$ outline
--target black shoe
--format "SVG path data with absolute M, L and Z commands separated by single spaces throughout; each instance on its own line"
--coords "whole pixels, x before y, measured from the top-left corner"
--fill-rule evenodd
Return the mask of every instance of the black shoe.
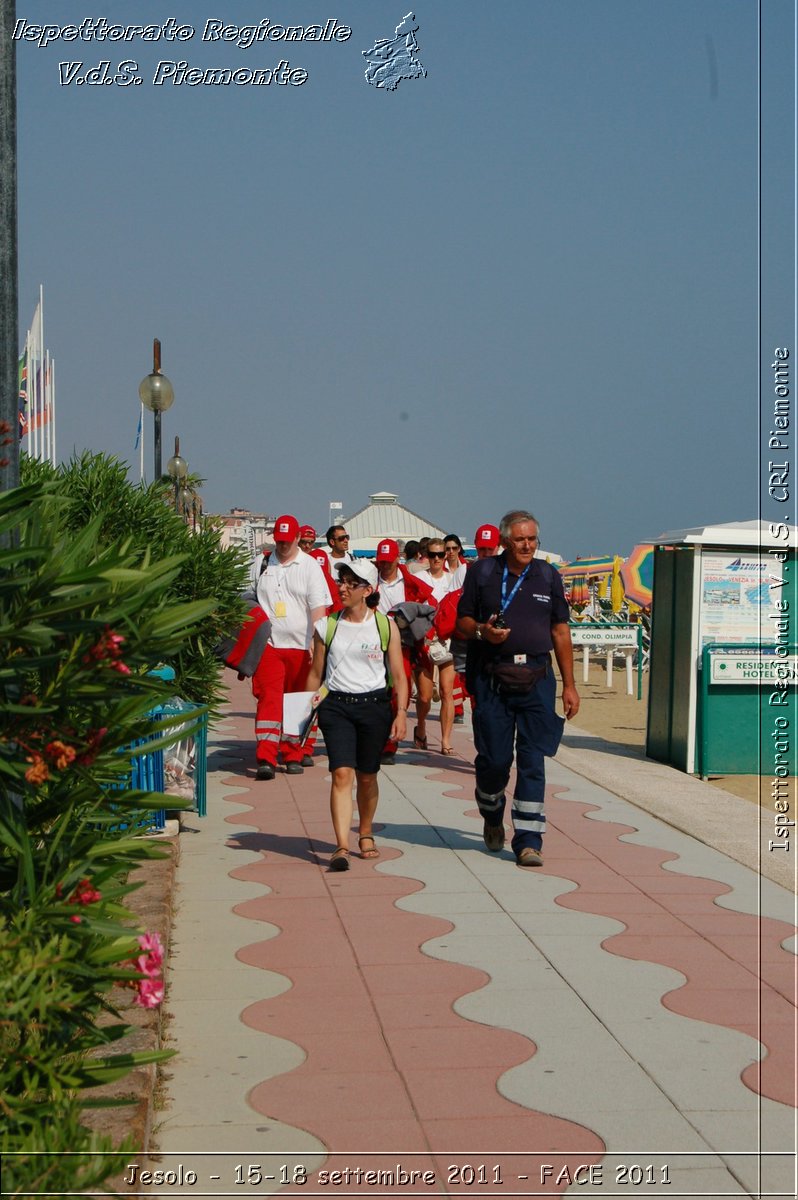
M 498 825 L 492 825 L 484 820 L 483 829 L 483 838 L 486 848 L 494 853 L 499 852 L 504 848 L 505 840 L 505 831 L 503 823 Z
M 256 773 L 256 780 L 262 781 L 269 780 L 273 780 L 275 777 L 275 769 L 270 763 L 259 763 Z
M 315 763 L 313 756 L 309 754 L 306 754 L 301 761 L 301 765 L 303 768 L 308 767 L 313 767 Z
M 394 765 L 396 760 L 394 754 L 383 754 L 380 759 L 381 765 Z
M 454 725 L 464 725 L 465 721 L 465 718 L 463 714 L 455 714 L 453 721 Z
M 290 762 L 285 767 L 285 773 L 292 775 L 296 775 L 304 773 L 304 769 L 300 762 Z

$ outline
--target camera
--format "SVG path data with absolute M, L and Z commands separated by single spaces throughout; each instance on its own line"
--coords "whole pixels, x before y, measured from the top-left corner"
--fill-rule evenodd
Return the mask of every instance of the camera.
M 503 614 L 500 612 L 496 614 L 495 613 L 492 619 L 493 628 L 498 629 L 503 629 L 507 628 Z

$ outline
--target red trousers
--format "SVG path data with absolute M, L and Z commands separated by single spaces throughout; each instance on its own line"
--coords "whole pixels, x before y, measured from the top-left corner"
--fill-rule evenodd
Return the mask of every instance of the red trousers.
M 308 750 L 303 749 L 297 737 L 285 737 L 282 733 L 283 699 L 285 694 L 305 690 L 305 683 L 310 667 L 310 657 L 308 651 L 295 649 L 279 649 L 268 644 L 252 680 L 252 690 L 257 701 L 256 714 L 256 757 L 258 762 L 277 765 L 278 753 L 282 753 L 284 763 L 300 762 Z
M 402 645 L 402 653 L 403 665 L 408 684 L 408 698 L 410 694 L 410 687 L 412 671 L 410 657 L 410 652 Z M 395 754 L 398 748 L 398 742 L 391 740 L 389 736 L 381 753 L 386 754 Z M 391 709 L 394 719 L 397 714 L 397 704 L 396 691 L 394 690 L 391 697 Z

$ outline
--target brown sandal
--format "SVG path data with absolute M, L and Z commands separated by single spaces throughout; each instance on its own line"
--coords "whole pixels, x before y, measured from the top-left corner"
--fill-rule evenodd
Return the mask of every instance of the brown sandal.
M 413 739 L 414 743 L 414 748 L 424 750 L 428 750 L 428 741 L 426 735 L 422 738 L 419 734 L 417 725 L 414 729 Z
M 441 751 L 442 754 L 448 756 L 452 756 L 456 754 L 455 748 L 447 746 L 442 746 Z
M 338 847 L 334 852 L 331 858 L 329 866 L 329 871 L 340 872 L 349 870 L 350 866 L 348 848 L 344 847 Z
M 380 852 L 376 845 L 375 838 L 371 835 L 363 835 L 358 838 L 358 842 L 361 858 L 366 859 L 372 859 L 380 856 Z M 373 843 L 370 849 L 363 850 L 363 841 Z

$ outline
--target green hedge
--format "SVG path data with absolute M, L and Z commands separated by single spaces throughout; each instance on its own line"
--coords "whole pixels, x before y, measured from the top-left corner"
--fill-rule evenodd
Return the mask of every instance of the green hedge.
M 149 712 L 176 689 L 147 674 L 157 662 L 181 663 L 219 623 L 219 595 L 196 595 L 214 572 L 186 568 L 199 539 L 171 536 L 155 537 L 159 513 L 153 513 L 151 546 L 142 549 L 140 537 L 115 536 L 108 512 L 85 513 L 77 528 L 74 497 L 56 475 L 0 495 L 0 1140 L 4 1190 L 30 1195 L 92 1188 L 124 1165 L 125 1155 L 100 1157 L 108 1142 L 82 1128 L 79 1117 L 92 1088 L 162 1054 L 114 1055 L 113 1044 L 130 1030 L 106 999 L 115 984 L 129 985 L 145 1007 L 158 1002 L 160 971 L 158 946 L 140 942 L 125 903 L 131 866 L 161 853 L 153 841 L 134 834 L 146 811 L 165 806 L 163 796 L 130 791 L 131 745 L 153 733 Z M 163 745 L 180 736 L 166 722 L 158 727 Z M 229 565 L 223 590 L 229 610 Z M 96 1018 L 104 1012 L 113 1018 L 100 1024 Z M 204 698 L 199 682 L 192 699 Z M 71 1157 L 48 1156 L 70 1150 Z

